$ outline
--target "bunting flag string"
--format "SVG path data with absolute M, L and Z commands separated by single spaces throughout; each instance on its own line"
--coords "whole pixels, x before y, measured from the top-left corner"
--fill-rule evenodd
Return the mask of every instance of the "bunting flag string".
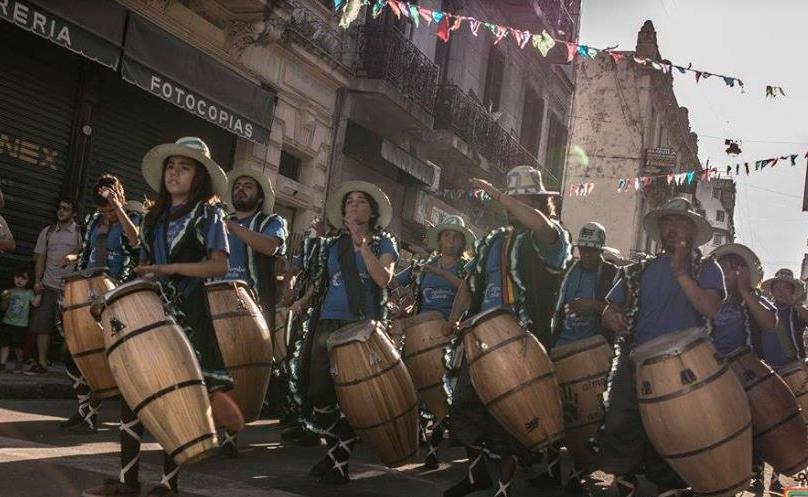
M 585 44 L 554 38 L 545 29 L 540 33 L 535 33 L 448 12 L 428 9 L 405 1 L 393 0 L 333 0 L 335 12 L 341 15 L 340 27 L 348 28 L 358 17 L 361 6 L 371 6 L 373 18 L 377 18 L 386 6 L 398 18 L 408 18 L 417 29 L 422 18 L 429 26 L 434 21 L 438 26 L 437 35 L 443 42 L 448 42 L 452 31 L 458 31 L 465 22 L 474 36 L 478 36 L 480 27 L 490 32 L 494 38 L 494 46 L 511 37 L 521 50 L 530 44 L 543 58 L 556 46 L 564 47 L 567 62 L 571 62 L 575 57 L 594 59 L 601 53 L 608 54 L 615 64 L 628 60 L 640 65 L 671 75 L 675 74 L 674 70 L 680 74 L 693 73 L 696 82 L 713 77 L 722 81 L 728 88 L 738 88 L 741 93 L 745 93 L 744 81 L 737 77 L 694 69 L 691 64 L 683 65 L 641 57 L 631 51 L 616 51 L 614 47 L 600 49 Z M 781 86 L 765 85 L 765 98 L 785 97 L 785 92 Z

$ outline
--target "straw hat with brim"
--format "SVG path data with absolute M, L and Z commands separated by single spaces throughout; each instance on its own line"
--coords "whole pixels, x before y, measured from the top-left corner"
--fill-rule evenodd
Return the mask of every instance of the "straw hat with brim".
M 782 281 L 791 284 L 794 289 L 793 294 L 796 300 L 800 301 L 804 294 L 805 289 L 802 281 L 794 277 L 794 273 L 789 269 L 784 268 L 777 271 L 774 278 L 770 278 L 762 283 L 762 288 L 768 293 L 773 295 L 772 288 L 773 284 L 778 281 Z
M 543 182 L 541 170 L 532 167 L 523 165 L 512 168 L 507 174 L 507 180 L 506 195 L 532 195 L 555 196 L 559 195 L 559 192 L 546 190 Z
M 232 170 L 226 174 L 228 183 L 227 193 L 224 198 L 226 203 L 230 206 L 234 208 L 232 193 L 233 186 L 237 179 L 245 176 L 254 180 L 262 191 L 264 196 L 261 210 L 263 214 L 272 214 L 275 200 L 275 193 L 271 182 L 267 176 L 256 170 L 249 168 L 242 168 Z
M 708 221 L 693 209 L 691 202 L 687 199 L 682 197 L 674 197 L 665 202 L 661 207 L 646 214 L 643 220 L 643 224 L 646 231 L 651 238 L 657 241 L 661 241 L 659 233 L 659 220 L 667 216 L 680 216 L 691 220 L 694 224 L 696 228 L 694 235 L 694 245 L 697 247 L 704 245 L 711 240 L 713 235 L 712 228 Z
M 753 287 L 757 287 L 763 279 L 763 270 L 762 265 L 757 255 L 749 248 L 743 244 L 733 243 L 729 243 L 719 247 L 712 253 L 717 259 L 723 256 L 732 254 L 741 257 L 745 262 L 750 271 L 750 282 Z
M 201 139 L 194 137 L 183 137 L 173 143 L 158 145 L 147 152 L 143 159 L 141 167 L 144 178 L 149 186 L 156 192 L 160 192 L 162 175 L 165 162 L 171 156 L 181 156 L 191 158 L 201 163 L 207 170 L 211 177 L 213 193 L 223 199 L 227 196 L 227 178 L 223 170 L 211 157 L 209 147 Z
M 363 181 L 348 181 L 343 183 L 330 195 L 326 205 L 326 216 L 329 223 L 336 228 L 344 228 L 342 207 L 345 196 L 352 192 L 358 191 L 366 194 L 373 198 L 378 205 L 379 215 L 376 225 L 373 229 L 384 229 L 389 225 L 392 219 L 392 206 L 386 194 L 374 184 Z
M 441 233 L 445 231 L 454 231 L 460 233 L 464 238 L 464 251 L 471 249 L 476 241 L 476 237 L 472 231 L 466 226 L 463 217 L 452 215 L 446 217 L 442 222 L 437 225 L 427 228 L 426 235 L 426 242 L 430 249 L 435 250 L 440 250 L 439 241 Z
M 147 211 L 145 205 L 141 202 L 137 200 L 130 200 L 126 202 L 124 207 L 127 211 L 140 213 L 145 215 Z

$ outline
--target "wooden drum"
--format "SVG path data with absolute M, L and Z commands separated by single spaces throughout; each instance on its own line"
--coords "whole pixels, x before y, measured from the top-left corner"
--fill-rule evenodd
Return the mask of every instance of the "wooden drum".
M 290 310 L 286 307 L 277 307 L 275 311 L 272 335 L 273 354 L 275 363 L 279 365 L 283 363 L 286 359 L 288 350 L 288 328 L 290 316 Z
M 273 357 L 273 349 L 270 332 L 261 310 L 252 297 L 249 287 L 245 281 L 217 281 L 204 284 L 212 321 L 225 366 L 233 378 L 234 389 L 228 393 L 239 406 L 246 422 L 255 421 L 260 414 L 270 381 Z
M 808 425 L 808 371 L 805 360 L 798 360 L 790 363 L 781 368 L 778 372 L 790 389 L 795 397 L 797 403 L 800 407 L 803 419 Z
M 726 356 L 728 363 L 746 391 L 750 405 L 753 427 L 753 446 L 773 468 L 775 472 L 791 476 L 808 466 L 808 433 L 794 396 L 784 381 L 771 368 L 756 357 L 748 347 L 743 347 Z
M 752 419 L 747 396 L 741 384 L 717 352 L 702 328 L 689 328 L 654 339 L 637 347 L 630 355 L 636 367 L 636 386 L 640 412 L 647 435 L 656 450 L 691 487 L 698 495 L 714 497 L 729 496 L 746 489 L 749 484 L 752 464 Z
M 418 399 L 411 377 L 392 341 L 387 337 L 382 323 L 375 321 L 364 321 L 343 327 L 329 336 L 327 343 L 331 365 L 331 372 L 341 410 L 360 438 L 367 443 L 388 467 L 398 467 L 408 462 L 418 450 Z
M 599 335 L 554 348 L 549 355 L 553 361 L 555 372 L 562 394 L 565 412 L 565 445 L 575 460 L 577 468 L 595 461 L 595 455 L 589 447 L 588 441 L 595 433 L 601 424 L 604 414 L 603 401 L 602 397 L 607 388 L 607 380 L 613 355 L 611 347 L 603 336 Z
M 521 328 L 510 310 L 498 308 L 477 315 L 461 324 L 465 354 L 472 383 L 481 401 L 502 426 L 530 450 L 542 449 L 563 438 L 564 426 L 560 393 L 552 364 L 544 348 L 534 336 Z
M 68 274 L 63 279 L 62 320 L 65 342 L 79 370 L 86 380 L 95 397 L 99 399 L 114 397 L 120 393 L 110 370 L 105 349 L 104 338 L 97 322 L 90 312 L 90 307 L 97 298 L 116 287 L 116 282 L 107 274 L 108 268 L 99 267 Z
M 103 324 L 106 350 L 112 373 L 126 402 L 166 452 L 180 465 L 201 459 L 217 449 L 218 442 L 208 396 L 199 364 L 191 344 L 180 326 L 165 313 L 158 284 L 136 279 L 107 293 L 92 306 L 93 315 Z
M 418 394 L 437 421 L 443 420 L 448 413 L 448 405 L 443 386 L 444 367 L 443 362 L 444 348 L 449 341 L 449 337 L 443 337 L 442 330 L 445 321 L 441 313 L 433 311 L 424 313 L 400 321 L 405 334 L 404 349 L 404 361 L 411 375 Z

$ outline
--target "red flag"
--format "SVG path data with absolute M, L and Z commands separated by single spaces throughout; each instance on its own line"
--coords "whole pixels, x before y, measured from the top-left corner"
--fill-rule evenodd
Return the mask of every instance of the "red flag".
M 567 48 L 568 55 L 567 60 L 567 62 L 571 62 L 573 59 L 578 47 L 575 43 L 568 42 L 564 42 Z
M 388 0 L 387 4 L 391 9 L 397 18 L 398 19 L 400 19 L 401 15 L 401 13 L 397 0 Z
M 449 31 L 449 27 L 448 16 L 444 16 L 441 20 L 438 26 L 438 30 L 437 35 L 439 38 L 445 42 L 448 42 L 450 34 Z
M 608 52 L 610 56 L 616 64 L 617 63 L 618 63 L 624 59 L 624 55 L 619 53 L 613 52 Z

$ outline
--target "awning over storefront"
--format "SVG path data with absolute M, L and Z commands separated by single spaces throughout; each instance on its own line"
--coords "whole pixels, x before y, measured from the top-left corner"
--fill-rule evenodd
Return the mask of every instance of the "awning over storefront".
M 121 73 L 124 79 L 155 95 L 235 134 L 253 141 L 264 143 L 268 141 L 275 99 L 274 93 L 243 77 L 190 45 L 135 14 L 130 14 L 128 25 Z
M 386 139 L 382 139 L 381 154 L 382 158 L 391 164 L 400 169 L 427 186 L 432 185 L 435 175 L 435 168 L 415 157 Z
M 126 17 L 126 9 L 117 3 L 109 0 L 0 0 L 0 18 L 110 68 L 117 70 L 120 61 L 121 47 Z

